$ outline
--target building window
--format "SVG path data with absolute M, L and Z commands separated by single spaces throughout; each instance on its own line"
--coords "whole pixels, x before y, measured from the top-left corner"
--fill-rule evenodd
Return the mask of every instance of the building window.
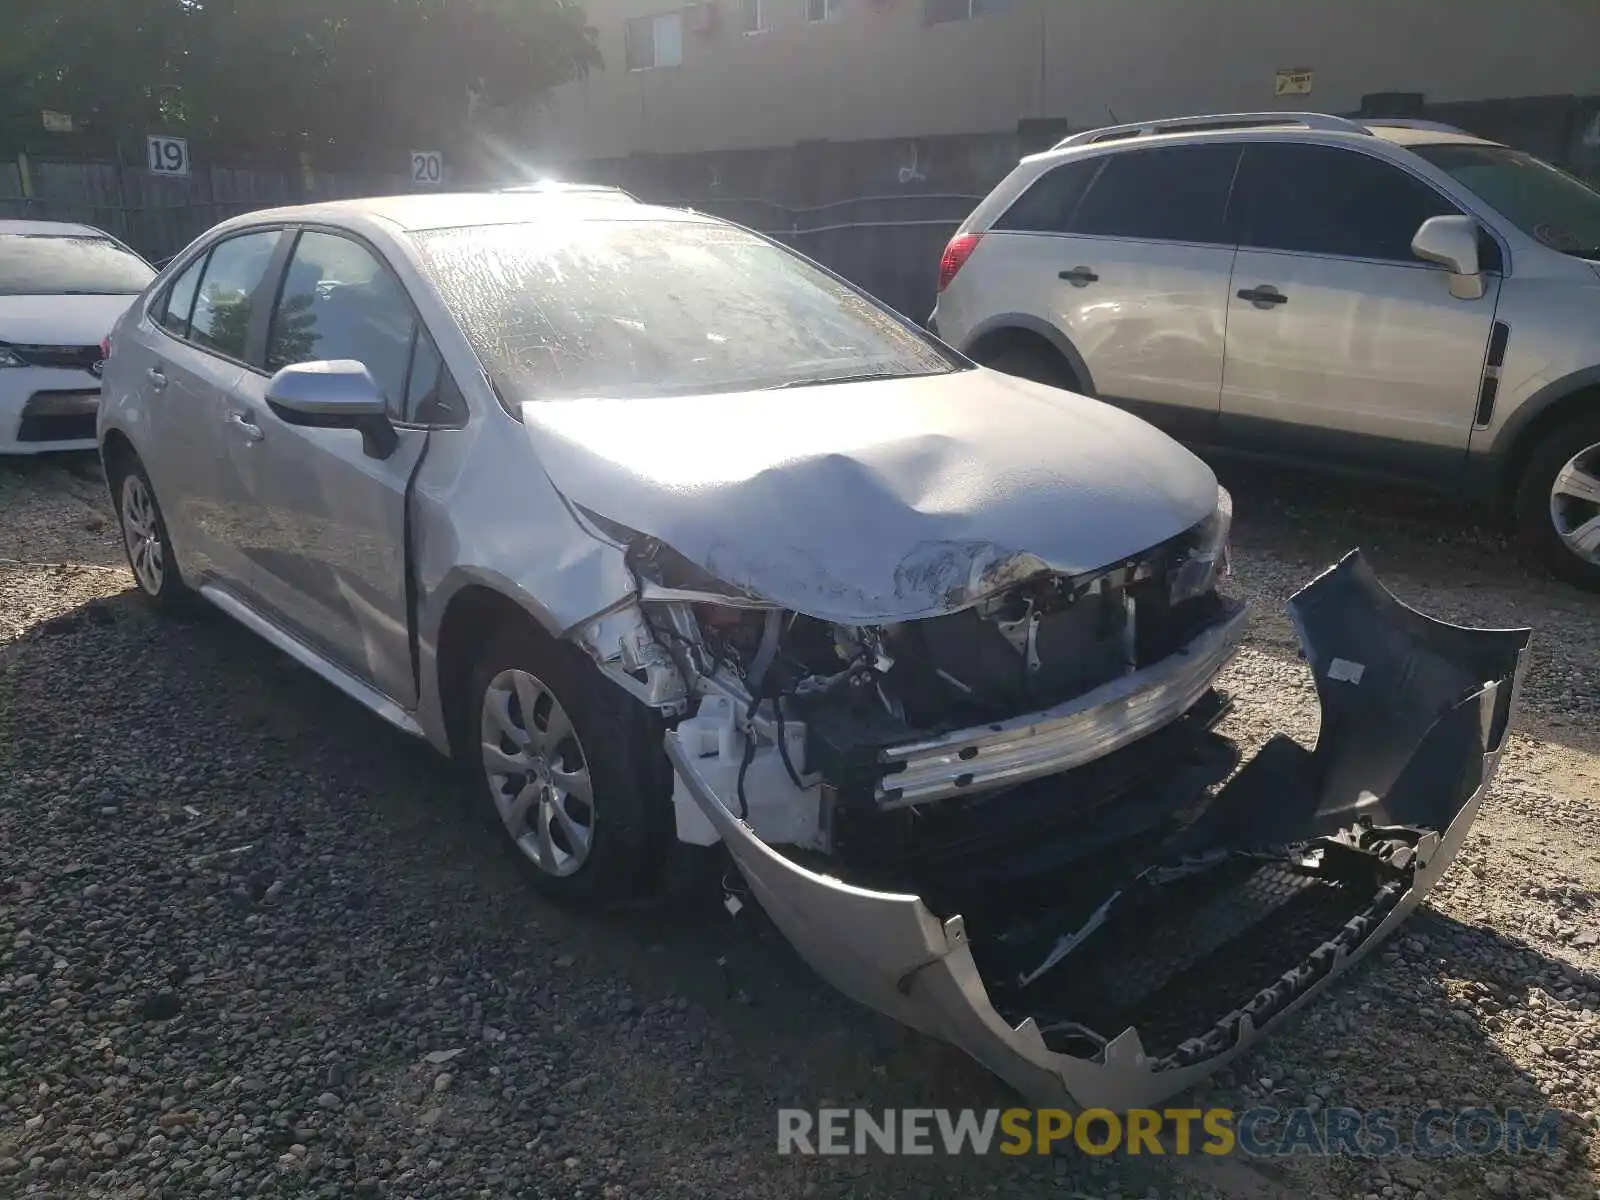
M 763 0 L 740 0 L 740 30 L 746 34 L 754 34 L 762 32 L 767 28 L 765 17 Z
M 843 0 L 806 0 L 807 9 L 806 14 L 808 22 L 815 23 L 836 20 L 841 15 Z
M 628 70 L 642 70 L 680 65 L 682 61 L 682 15 L 677 12 L 630 19 L 625 26 L 625 59 Z
M 1015 0 L 924 0 L 924 23 L 928 25 L 966 20 L 1009 10 Z

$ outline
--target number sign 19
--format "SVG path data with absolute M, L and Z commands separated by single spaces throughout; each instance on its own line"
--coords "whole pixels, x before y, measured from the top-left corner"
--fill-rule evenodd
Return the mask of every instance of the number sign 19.
M 436 186 L 442 183 L 442 153 L 438 151 L 412 151 L 410 157 L 412 181 L 417 184 L 429 186 Z
M 187 139 L 150 135 L 147 139 L 147 166 L 153 174 L 186 177 L 190 174 L 190 160 Z

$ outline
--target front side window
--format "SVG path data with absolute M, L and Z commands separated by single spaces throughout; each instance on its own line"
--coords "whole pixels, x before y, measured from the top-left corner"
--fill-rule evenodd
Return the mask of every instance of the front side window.
M 642 70 L 682 65 L 682 14 L 674 12 L 630 19 L 624 27 L 625 60 L 628 70 Z
M 1505 147 L 1450 143 L 1411 146 L 1414 153 L 1444 171 L 1487 203 L 1525 234 L 1562 253 L 1590 259 L 1600 258 L 1600 192 L 1535 156 Z
M 280 234 L 277 229 L 233 237 L 216 245 L 208 255 L 193 309 L 188 337 L 197 345 L 234 359 L 245 360 L 251 318 Z
M 1459 210 L 1435 188 L 1394 165 L 1358 151 L 1307 143 L 1264 142 L 1247 145 L 1236 190 L 1242 244 L 1249 247 L 1331 256 L 1420 263 L 1410 248 L 1421 223 L 1434 216 L 1459 214 Z
M 155 278 L 156 272 L 147 263 L 106 236 L 83 234 L 0 233 L 0 296 L 137 295 Z
M 850 379 L 942 374 L 962 368 L 958 360 L 882 306 L 783 248 L 744 230 L 696 220 L 589 220 L 437 229 L 413 234 L 429 277 L 510 406 L 525 401 L 596 397 L 648 398 L 818 384 Z
M 1069 231 L 1083 235 L 1220 244 L 1229 241 L 1225 228 L 1225 216 L 1239 158 L 1237 144 L 1201 144 L 1123 151 L 1110 156 L 1070 217 Z
M 319 232 L 304 232 L 295 245 L 270 327 L 266 367 L 274 372 L 286 366 L 313 361 L 348 360 L 362 362 L 384 395 L 392 412 L 401 415 L 405 407 L 407 374 L 416 326 L 413 310 L 401 284 L 363 245 L 342 236 Z

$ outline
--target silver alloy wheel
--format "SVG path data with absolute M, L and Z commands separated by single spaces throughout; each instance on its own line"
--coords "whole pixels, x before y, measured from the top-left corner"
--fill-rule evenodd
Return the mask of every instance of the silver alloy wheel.
M 136 473 L 130 473 L 123 479 L 120 516 L 131 566 L 142 589 L 152 597 L 160 594 L 164 581 L 164 550 L 160 537 L 154 499 L 143 477 Z
M 488 685 L 482 706 L 481 753 L 491 796 L 505 828 L 528 859 L 543 872 L 562 877 L 573 875 L 586 862 L 593 844 L 595 814 L 592 783 L 586 753 L 565 710 L 547 685 L 526 670 L 510 669 L 497 674 Z
M 1551 489 L 1550 504 L 1551 519 L 1558 535 L 1570 551 L 1590 564 L 1600 565 L 1600 442 L 1582 450 L 1571 458 L 1557 475 Z

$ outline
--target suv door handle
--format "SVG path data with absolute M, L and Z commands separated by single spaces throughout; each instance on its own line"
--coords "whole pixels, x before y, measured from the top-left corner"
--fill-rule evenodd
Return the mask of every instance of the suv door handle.
M 249 420 L 247 414 L 238 412 L 231 412 L 228 417 L 229 421 L 239 429 L 248 441 L 253 443 L 261 441 L 264 435 L 260 427 Z
M 147 377 L 151 384 L 154 390 L 159 391 L 164 389 L 167 385 L 167 376 L 158 367 L 152 367 L 147 369 Z
M 1078 287 L 1082 287 L 1099 280 L 1099 276 L 1087 266 L 1077 266 L 1071 269 L 1059 272 L 1059 278 L 1067 281 Z
M 1252 303 L 1259 308 L 1264 309 L 1288 303 L 1288 297 L 1269 284 L 1264 284 L 1254 288 L 1238 290 L 1237 296 Z

